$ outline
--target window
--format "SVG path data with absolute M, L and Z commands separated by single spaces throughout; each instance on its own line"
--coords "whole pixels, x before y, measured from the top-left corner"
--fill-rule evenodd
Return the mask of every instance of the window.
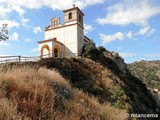
M 82 18 L 80 14 L 79 16 L 79 22 L 81 23 L 82 22 Z
M 69 20 L 72 19 L 72 13 L 69 13 Z

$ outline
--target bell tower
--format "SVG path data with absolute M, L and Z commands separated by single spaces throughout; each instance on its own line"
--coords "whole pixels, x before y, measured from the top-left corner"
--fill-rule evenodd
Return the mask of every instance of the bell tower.
M 68 25 L 72 24 L 77 23 L 82 27 L 83 27 L 83 17 L 84 15 L 82 11 L 77 7 L 76 8 L 74 4 L 73 3 L 73 7 L 69 9 L 63 11 L 64 15 L 64 25 Z
M 65 31 L 66 29 L 65 34 L 68 36 L 70 36 L 70 38 L 68 37 L 66 37 L 70 39 L 66 39 L 65 42 L 68 47 L 71 51 L 75 51 L 73 53 L 77 54 L 75 55 L 77 56 L 81 55 L 82 51 L 82 47 L 84 46 L 84 35 L 83 28 L 84 30 L 83 25 L 83 17 L 84 15 L 82 11 L 77 7 L 76 8 L 74 4 L 73 7 L 69 9 L 63 11 L 64 15 L 64 21 Z

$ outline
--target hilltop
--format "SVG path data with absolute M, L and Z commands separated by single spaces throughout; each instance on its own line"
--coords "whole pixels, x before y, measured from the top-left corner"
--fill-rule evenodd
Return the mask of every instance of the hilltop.
M 107 51 L 102 47 L 96 48 L 94 44 L 90 43 L 90 44 L 85 46 L 84 49 L 82 58 L 49 58 L 43 59 L 37 62 L 21 63 L 14 63 L 3 65 L 1 65 L 0 73 L 0 104 L 1 108 L 0 114 L 0 118 L 5 119 L 50 119 L 67 120 L 65 119 L 73 120 L 77 119 L 84 120 L 107 120 L 112 119 L 119 120 L 123 120 L 130 119 L 125 116 L 125 113 L 152 114 L 160 114 L 160 109 L 156 101 L 152 95 L 143 82 L 129 72 L 123 59 L 116 53 Z

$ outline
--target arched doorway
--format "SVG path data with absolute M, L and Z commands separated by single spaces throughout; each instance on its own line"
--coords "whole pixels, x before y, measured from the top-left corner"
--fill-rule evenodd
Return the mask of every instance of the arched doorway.
M 60 57 L 60 49 L 58 45 L 57 44 L 54 48 L 54 52 L 53 50 L 54 54 L 54 57 Z
M 41 49 L 41 56 L 39 57 L 43 58 L 47 58 L 50 57 L 50 49 L 48 45 L 43 45 Z
M 54 57 L 58 57 L 58 49 L 56 48 L 54 48 Z

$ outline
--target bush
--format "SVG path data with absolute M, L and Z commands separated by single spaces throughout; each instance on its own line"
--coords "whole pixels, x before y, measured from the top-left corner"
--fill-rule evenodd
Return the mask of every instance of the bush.
M 87 43 L 83 46 L 82 51 L 82 56 L 90 59 L 95 60 L 99 58 L 102 53 L 103 52 L 101 52 L 96 48 L 95 43 L 93 43 L 92 41 Z
M 98 49 L 102 52 L 106 52 L 107 51 L 103 46 L 99 46 Z
M 124 109 L 126 109 L 124 108 L 128 106 L 126 102 L 127 100 L 128 102 L 127 97 L 123 89 L 119 86 L 113 86 L 109 91 L 111 94 L 111 99 L 112 103 L 115 107 Z

